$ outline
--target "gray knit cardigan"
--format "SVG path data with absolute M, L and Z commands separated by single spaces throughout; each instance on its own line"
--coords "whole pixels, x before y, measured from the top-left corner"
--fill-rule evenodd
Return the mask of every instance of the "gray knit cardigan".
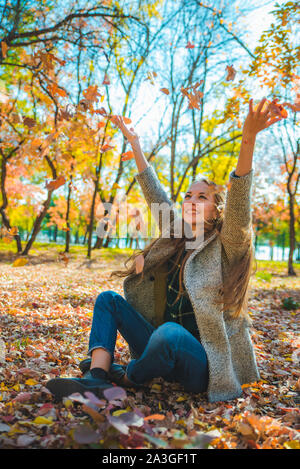
M 229 273 L 231 264 L 241 258 L 248 247 L 246 241 L 253 243 L 253 233 L 251 219 L 251 189 L 253 169 L 247 174 L 236 178 L 234 170 L 229 175 L 230 189 L 226 193 L 224 219 L 220 237 L 215 231 L 196 248 L 186 262 L 183 275 L 184 284 L 193 307 L 201 341 L 207 355 L 209 370 L 209 380 L 207 392 L 209 402 L 232 400 L 242 395 L 241 385 L 255 381 L 260 379 L 249 331 L 250 321 L 245 317 L 232 318 L 229 313 L 223 313 L 222 304 L 214 305 L 214 299 L 220 299 L 220 291 L 217 287 Z M 145 259 L 144 269 L 146 273 L 141 282 L 141 275 L 133 274 L 125 278 L 123 287 L 126 300 L 156 328 L 162 323 L 163 308 L 159 299 L 163 293 L 162 286 L 165 273 L 155 270 L 155 264 L 173 253 L 167 238 L 160 237 L 153 246 Z M 175 214 L 173 219 L 178 219 L 173 205 L 167 196 L 151 166 L 149 166 L 136 176 L 149 207 L 154 203 L 165 203 L 164 206 Z M 130 348 L 131 358 L 138 357 Z

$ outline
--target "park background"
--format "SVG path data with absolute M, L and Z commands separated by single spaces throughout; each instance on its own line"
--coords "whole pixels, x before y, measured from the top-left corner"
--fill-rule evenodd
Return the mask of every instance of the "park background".
M 2 0 L 0 8 L 0 209 L 1 331 L 0 446 L 17 448 L 98 447 L 153 447 L 270 448 L 299 448 L 297 410 L 299 383 L 296 324 L 299 302 L 300 243 L 299 216 L 299 3 L 294 1 L 223 1 L 201 2 L 197 0 L 118 1 Z M 137 170 L 129 152 L 131 148 L 109 117 L 121 114 L 139 135 L 142 149 L 171 199 L 179 207 L 184 193 L 193 177 L 203 176 L 226 188 L 238 158 L 243 124 L 251 96 L 257 104 L 263 96 L 286 104 L 288 117 L 258 135 L 255 148 L 252 208 L 257 270 L 251 279 L 252 287 L 249 310 L 254 326 L 252 335 L 263 380 L 245 387 L 244 399 L 213 405 L 201 398 L 185 395 L 175 387 L 170 395 L 158 379 L 148 392 L 123 395 L 120 407 L 102 409 L 101 418 L 93 413 L 96 402 L 85 402 L 85 409 L 93 424 L 68 400 L 62 405 L 53 404 L 42 383 L 59 374 L 79 377 L 78 362 L 85 357 L 94 301 L 102 290 L 122 291 L 121 281 L 109 279 L 109 272 L 150 239 L 141 239 L 135 211 L 131 214 L 127 238 L 119 239 L 108 236 L 117 219 L 105 214 L 105 203 L 115 204 L 123 199 L 142 212 L 147 209 L 135 177 Z M 123 364 L 129 359 L 127 344 L 118 336 L 118 358 Z M 145 426 L 136 427 L 136 409 L 149 417 Z M 97 226 L 103 222 L 106 228 L 106 238 L 97 238 Z M 132 414 L 122 420 L 125 409 Z

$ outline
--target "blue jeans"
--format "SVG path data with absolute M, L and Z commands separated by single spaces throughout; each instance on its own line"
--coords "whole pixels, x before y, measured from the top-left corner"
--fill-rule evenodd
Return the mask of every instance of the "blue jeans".
M 138 385 L 150 381 L 154 378 L 160 377 L 170 382 L 178 382 L 183 385 L 186 391 L 198 393 L 206 391 L 208 383 L 208 363 L 205 351 L 200 342 L 184 327 L 174 322 L 167 322 L 155 328 L 120 295 L 113 291 L 105 291 L 98 296 L 94 307 L 91 334 L 90 332 L 88 355 L 95 349 L 101 347 L 110 352 L 113 362 L 116 339 L 118 330 L 122 336 L 139 359 L 132 359 L 127 366 L 127 375 L 130 381 Z

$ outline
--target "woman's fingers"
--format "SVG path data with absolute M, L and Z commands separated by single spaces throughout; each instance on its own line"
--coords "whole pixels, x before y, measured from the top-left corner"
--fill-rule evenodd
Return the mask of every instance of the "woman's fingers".
M 113 116 L 115 117 L 111 119 L 114 124 L 118 127 L 120 128 L 120 129 L 123 133 L 127 131 L 126 125 L 125 124 L 122 118 L 122 116 Z
M 254 113 L 253 108 L 253 99 L 252 97 L 249 101 L 249 113 L 252 114 Z
M 275 117 L 273 118 L 272 118 L 267 122 L 263 128 L 265 129 L 266 128 L 272 125 L 277 122 L 282 120 L 284 118 L 280 117 Z
M 258 115 L 261 111 L 266 101 L 266 98 L 263 98 L 259 104 L 257 109 L 257 113 Z
M 271 105 L 272 104 L 268 104 L 268 105 L 265 111 L 261 113 L 262 117 L 267 118 L 270 111 Z

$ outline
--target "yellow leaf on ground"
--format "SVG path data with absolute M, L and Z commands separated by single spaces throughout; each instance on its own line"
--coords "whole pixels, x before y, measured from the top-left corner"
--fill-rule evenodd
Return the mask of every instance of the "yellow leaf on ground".
M 122 409 L 114 411 L 112 414 L 112 415 L 117 417 L 118 416 L 124 413 L 127 413 L 131 411 L 132 409 L 129 407 L 125 408 L 127 409 Z
M 296 440 L 292 440 L 284 443 L 284 447 L 288 449 L 300 449 L 300 442 Z
M 182 425 L 186 426 L 186 422 L 182 419 L 178 420 L 177 419 L 176 423 Z
M 185 400 L 188 398 L 185 396 L 181 396 L 177 398 L 176 401 L 176 402 L 180 402 Z
M 73 403 L 70 399 L 65 399 L 64 402 L 64 404 L 67 409 L 74 404 Z
M 23 258 L 19 258 L 15 260 L 12 265 L 14 267 L 23 266 L 27 264 L 28 263 L 28 259 Z
M 52 425 L 53 423 L 52 418 L 47 418 L 42 416 L 38 416 L 33 422 L 34 424 L 41 425 Z
M 202 425 L 203 425 L 203 421 L 202 423 L 199 419 L 195 418 L 194 418 L 193 422 L 195 423 L 193 424 Z
M 144 417 L 144 419 L 145 421 L 150 420 L 163 420 L 165 419 L 165 415 L 159 414 L 154 414 Z
M 39 383 L 35 380 L 33 379 L 30 379 L 26 380 L 25 384 L 32 386 L 37 384 Z
M 160 391 L 161 389 L 161 385 L 155 383 L 155 385 L 154 383 L 151 387 L 151 389 L 155 389 Z

